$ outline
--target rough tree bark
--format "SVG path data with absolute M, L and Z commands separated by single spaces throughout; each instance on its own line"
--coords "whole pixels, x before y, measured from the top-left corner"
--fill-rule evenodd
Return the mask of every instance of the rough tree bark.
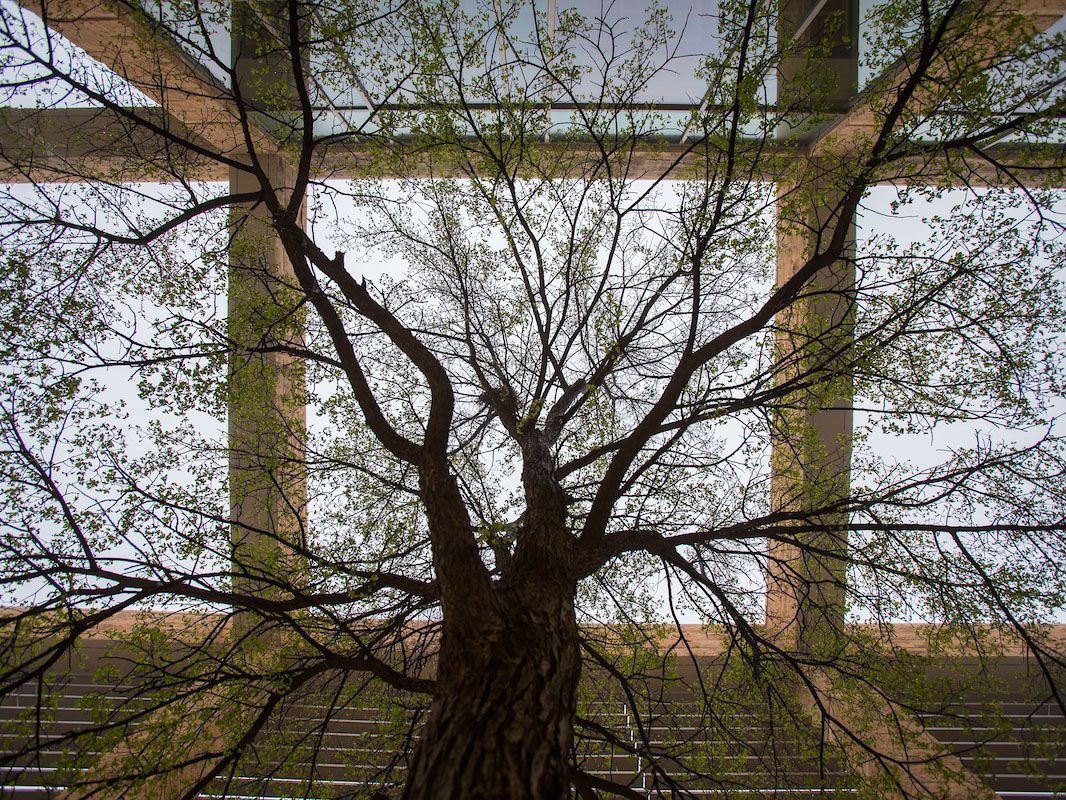
M 525 435 L 523 481 L 528 506 L 517 540 L 513 559 L 499 581 L 481 583 L 474 575 L 466 583 L 443 579 L 444 629 L 432 710 L 417 747 L 404 793 L 405 800 L 513 799 L 550 800 L 567 797 L 580 662 L 571 548 L 566 523 L 565 495 L 554 476 L 549 444 L 540 431 Z M 423 466 L 422 487 L 431 527 L 454 521 L 446 507 L 459 500 L 453 479 Z M 434 550 L 439 575 L 452 575 L 461 560 L 437 543 L 472 541 L 469 527 L 465 530 L 435 531 Z
M 486 608 L 480 632 L 474 628 L 460 638 L 447 623 L 431 714 L 416 750 L 403 797 L 407 800 L 437 800 L 467 798 L 550 800 L 566 797 L 580 661 L 573 598 L 557 597 L 548 605 L 538 605 L 535 598 L 500 589 L 492 608 Z

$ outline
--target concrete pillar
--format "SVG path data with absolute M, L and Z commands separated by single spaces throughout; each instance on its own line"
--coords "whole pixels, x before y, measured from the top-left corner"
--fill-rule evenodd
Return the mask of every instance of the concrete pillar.
M 279 348 L 303 346 L 303 316 L 291 266 L 272 228 L 269 212 L 261 205 L 232 211 L 234 235 L 231 241 L 228 306 L 229 334 L 236 346 L 229 360 L 229 464 L 234 576 L 291 578 L 303 559 L 295 555 L 292 546 L 303 543 L 307 494 L 304 449 L 306 426 L 303 361 Z M 292 169 L 280 156 L 268 156 L 262 159 L 270 180 L 277 187 L 292 187 Z M 258 179 L 236 170 L 231 176 L 231 190 L 237 192 L 258 189 Z M 245 583 L 235 577 L 235 590 L 256 592 L 255 581 Z
M 850 229 L 844 257 L 807 284 L 802 297 L 777 317 L 778 385 L 795 383 L 775 411 L 771 463 L 771 510 L 810 513 L 849 495 L 852 418 L 852 382 L 849 372 L 838 370 L 853 337 L 854 231 Z M 808 653 L 830 643 L 843 625 L 846 564 L 841 558 L 847 547 L 845 514 L 815 515 L 806 522 L 821 526 L 817 531 L 796 534 L 793 542 L 768 541 L 766 623 L 782 643 Z M 781 0 L 778 39 L 789 47 L 779 69 L 778 104 L 796 109 L 784 136 L 804 127 L 803 114 L 810 110 L 836 109 L 850 102 L 857 89 L 858 0 L 828 0 L 817 14 L 815 0 Z M 818 247 L 823 247 L 837 227 L 836 209 L 843 192 L 833 184 L 832 164 L 810 163 L 804 173 L 778 186 L 777 285 L 784 284 Z
M 810 652 L 831 641 L 844 624 L 846 563 L 840 558 L 847 551 L 846 514 L 813 514 L 849 495 L 850 485 L 852 414 L 852 380 L 849 371 L 840 369 L 853 336 L 853 317 L 854 253 L 854 236 L 851 230 L 844 258 L 817 276 L 803 291 L 804 296 L 777 317 L 778 384 L 795 383 L 775 411 L 771 461 L 771 509 L 813 515 L 802 523 L 821 526 L 813 531 L 794 534 L 795 542 L 770 541 L 768 545 L 766 616 L 768 627 L 802 651 Z M 808 186 L 783 190 L 779 203 L 777 284 L 783 283 L 806 261 L 815 246 L 814 231 L 823 230 L 830 236 L 836 224 L 830 212 L 838 195 L 831 186 L 814 182 Z
M 303 559 L 293 549 L 304 542 L 307 498 L 305 457 L 306 425 L 304 368 L 301 360 L 283 348 L 302 347 L 304 325 L 297 283 L 265 203 L 248 205 L 232 210 L 228 308 L 229 334 L 235 346 L 229 364 L 229 462 L 232 551 L 235 589 L 244 593 L 273 595 L 272 580 L 290 581 L 304 572 Z M 236 1 L 233 11 L 233 58 L 237 87 L 245 104 L 254 106 L 253 122 L 283 139 L 295 105 L 290 61 L 278 38 L 289 29 L 281 12 L 274 20 L 260 3 L 253 8 Z M 255 152 L 267 182 L 283 204 L 288 202 L 295 180 L 295 170 L 283 152 Z M 260 178 L 235 168 L 229 176 L 232 193 L 260 191 Z

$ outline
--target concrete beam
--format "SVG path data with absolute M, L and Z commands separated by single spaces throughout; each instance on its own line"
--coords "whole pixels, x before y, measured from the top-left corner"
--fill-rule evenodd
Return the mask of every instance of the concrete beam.
M 299 548 L 306 543 L 306 417 L 303 361 L 290 352 L 304 345 L 303 297 L 265 201 L 233 207 L 230 218 L 227 332 L 231 345 L 227 385 L 231 561 L 232 589 L 246 598 L 287 598 L 307 577 L 306 561 Z M 232 689 L 205 684 L 186 697 L 149 715 L 144 729 L 133 733 L 98 761 L 78 787 L 62 794 L 62 800 L 88 800 L 113 795 L 117 786 L 129 800 L 167 800 L 192 794 L 208 780 L 224 754 L 250 730 L 270 697 L 268 688 L 250 687 L 238 698 Z M 234 167 L 229 170 L 230 192 L 237 194 L 272 193 L 281 204 L 289 203 L 297 173 L 283 153 L 265 151 L 239 135 L 241 129 L 231 123 L 227 132 L 218 124 L 194 125 L 182 120 L 229 157 L 246 162 L 254 152 L 262 176 Z M 259 25 L 245 6 L 234 3 L 234 70 L 239 90 L 249 97 L 286 88 L 263 77 L 278 72 L 260 61 Z M 246 651 L 249 672 L 268 671 L 298 650 L 296 644 L 268 625 L 256 630 L 262 619 L 252 611 L 237 609 L 230 629 L 238 658 L 251 637 L 273 645 Z M 136 778 L 151 763 L 151 774 L 144 781 Z M 163 99 L 182 104 L 185 98 L 164 95 Z M 174 113 L 161 102 L 163 113 Z
M 112 181 L 228 181 L 230 168 L 163 137 L 143 122 L 161 127 L 178 125 L 159 108 L 129 109 L 129 113 L 90 108 L 48 109 L 7 109 L 0 109 L 0 180 L 6 183 Z M 1066 186 L 1066 147 L 1060 144 L 1034 145 L 1003 143 L 987 147 L 984 157 L 971 152 L 948 154 L 931 150 L 900 161 L 880 181 L 900 185 L 945 181 L 956 186 Z M 688 144 L 637 143 L 616 166 L 625 168 L 630 179 L 699 180 L 702 156 Z M 321 146 L 313 164 L 313 178 L 318 181 L 395 177 L 384 163 L 380 146 L 350 142 Z M 591 175 L 602 169 L 602 154 L 589 142 L 536 144 L 530 160 L 552 174 L 573 178 Z M 804 149 L 766 143 L 750 154 L 746 174 L 751 180 L 771 182 L 795 173 L 810 160 Z M 415 143 L 396 143 L 390 150 L 408 176 L 462 178 L 467 172 L 452 159 L 444 160 Z M 210 146 L 181 125 L 176 132 Z
M 877 183 L 899 185 L 947 183 L 959 187 L 1066 186 L 1066 146 L 1059 144 L 996 143 L 984 149 L 983 156 L 972 151 L 945 153 L 930 146 L 915 146 L 915 155 L 898 161 L 877 176 Z M 403 165 L 402 170 L 388 170 L 380 146 L 354 142 L 332 144 L 319 150 L 313 165 L 313 176 L 317 181 L 396 177 L 399 172 L 408 177 L 464 178 L 469 173 L 452 159 L 443 159 L 416 143 L 392 145 L 390 156 Z M 613 161 L 614 176 L 623 173 L 632 180 L 700 180 L 706 178 L 706 155 L 688 145 L 641 142 Z M 791 178 L 816 163 L 807 148 L 782 143 L 745 141 L 735 154 L 740 166 L 734 179 L 776 183 L 784 176 Z M 579 142 L 536 144 L 530 147 L 529 165 L 519 173 L 522 178 L 550 174 L 571 179 L 603 174 L 603 155 L 592 143 Z
M 136 5 L 109 0 L 20 0 L 22 6 L 42 18 L 50 28 L 83 49 L 86 53 L 159 104 L 163 112 L 211 145 L 214 152 L 233 158 L 245 156 L 250 148 L 263 153 L 277 153 L 279 146 L 275 139 L 242 114 L 229 89 L 164 34 Z
M 306 422 L 303 361 L 283 348 L 302 348 L 304 325 L 300 292 L 292 267 L 275 232 L 269 211 L 261 203 L 232 211 L 227 328 L 234 348 L 228 363 L 230 508 L 234 589 L 250 597 L 284 596 L 283 585 L 297 583 L 306 572 L 305 561 L 295 550 L 306 541 L 305 530 L 307 496 L 305 452 Z M 279 156 L 259 159 L 275 191 L 285 199 L 293 185 L 296 171 Z M 258 179 L 246 172 L 234 170 L 230 177 L 231 192 L 259 191 Z
M 784 645 L 808 653 L 834 647 L 844 622 L 847 537 L 847 514 L 819 512 L 847 498 L 850 490 L 853 379 L 845 364 L 854 333 L 855 232 L 851 226 L 842 258 L 814 277 L 797 300 L 778 315 L 776 340 L 779 386 L 793 385 L 782 398 L 773 417 L 771 468 L 771 510 L 810 515 L 811 521 L 824 527 L 812 533 L 796 534 L 794 541 L 771 540 L 767 542 L 766 623 Z M 835 214 L 841 195 L 824 177 L 778 189 L 777 286 L 789 280 L 842 224 Z
M 938 98 L 943 85 L 939 79 L 959 70 L 959 55 L 965 57 L 968 69 L 978 70 L 993 64 L 998 57 L 1015 49 L 1029 39 L 1048 29 L 1066 14 L 1066 0 L 993 0 L 967 30 L 956 35 L 949 48 L 938 54 L 927 68 L 922 84 L 912 97 L 908 107 L 909 114 L 920 118 Z M 862 139 L 871 139 L 876 136 L 883 116 L 880 109 L 893 101 L 914 72 L 916 58 L 903 58 L 873 80 L 850 102 L 850 110 L 805 137 L 814 158 L 834 151 L 854 149 Z M 1021 25 L 1005 24 L 1010 14 L 1021 18 Z
M 698 180 L 706 175 L 705 167 L 716 157 L 715 151 L 702 151 L 698 143 L 678 144 L 648 139 L 622 143 L 606 143 L 615 149 L 606 157 L 598 144 L 590 140 L 576 139 L 571 141 L 531 142 L 526 145 L 519 171 L 520 177 L 605 178 L 608 162 L 614 179 L 624 175 L 629 180 Z M 351 141 L 331 144 L 319 150 L 312 171 L 318 181 L 370 177 L 390 178 L 395 176 L 414 177 L 462 178 L 494 171 L 497 167 L 475 153 L 476 144 L 463 154 L 458 147 L 444 147 L 404 141 L 388 143 Z M 802 151 L 792 146 L 780 146 L 770 141 L 743 141 L 733 154 L 736 161 L 736 179 L 771 182 L 804 158 Z M 724 150 L 718 153 L 720 163 L 726 159 Z
M 894 162 L 890 171 L 882 171 L 876 183 L 901 186 L 912 185 L 935 185 L 962 188 L 1055 188 L 1066 187 L 1066 145 L 1054 143 L 1047 144 L 1003 142 L 987 146 L 979 152 L 962 149 L 946 152 L 934 144 L 915 146 L 915 155 Z
M 972 667 L 975 656 L 1032 659 L 1032 651 L 1026 641 L 1016 634 L 1002 628 L 977 623 L 969 629 L 973 634 L 967 637 L 965 629 L 949 629 L 925 623 L 890 623 L 885 625 L 871 624 L 850 624 L 846 626 L 849 640 L 869 642 L 880 651 L 912 654 L 924 658 L 969 660 Z M 86 631 L 78 641 L 120 641 L 138 626 L 146 626 L 162 632 L 174 641 L 190 645 L 203 644 L 207 638 L 224 638 L 232 623 L 232 615 L 220 612 L 185 612 L 162 610 L 124 610 L 116 613 Z M 733 641 L 723 628 L 698 624 L 687 624 L 654 631 L 663 652 L 684 653 L 683 638 L 697 658 L 713 658 L 726 653 Z M 1033 626 L 1029 633 L 1050 652 L 1066 652 L 1066 623 Z M 592 639 L 610 640 L 609 626 L 589 626 L 582 628 Z M 0 606 L 0 619 L 26 614 L 30 609 L 23 606 Z M 436 624 L 429 620 L 409 622 L 412 636 L 424 636 L 426 627 Z M 54 629 L 56 622 L 45 614 L 35 616 Z M 375 620 L 365 620 L 366 631 L 374 631 Z M 975 641 L 981 641 L 981 649 L 975 647 Z
M 11 183 L 31 183 L 100 181 L 117 183 L 152 182 L 223 180 L 229 175 L 225 166 L 202 156 L 155 131 L 164 128 L 175 129 L 178 136 L 199 142 L 195 135 L 169 118 L 159 107 L 134 109 L 135 116 L 127 116 L 109 109 L 91 108 L 44 109 L 0 109 L 0 181 Z

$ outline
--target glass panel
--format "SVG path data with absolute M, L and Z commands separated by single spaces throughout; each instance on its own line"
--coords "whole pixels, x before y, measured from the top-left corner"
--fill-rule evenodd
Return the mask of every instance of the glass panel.
M 635 133 L 643 137 L 673 140 L 679 139 L 691 117 L 691 112 L 633 110 L 620 113 L 612 114 L 596 127 L 606 135 L 614 135 Z M 557 110 L 551 112 L 550 138 L 560 138 L 578 131 L 587 131 L 589 126 L 573 110 Z
M 722 38 L 717 0 L 671 0 L 660 5 L 658 9 L 652 8 L 647 0 L 616 0 L 610 3 L 599 0 L 562 0 L 559 4 L 560 30 L 575 32 L 569 48 L 576 64 L 590 70 L 590 74 L 575 86 L 575 93 L 582 97 L 597 96 L 605 75 L 624 80 L 624 76 L 638 72 L 650 73 L 645 80 L 636 82 L 625 90 L 633 102 L 661 102 L 699 104 L 707 91 L 706 81 L 698 75 L 708 55 L 722 50 Z
M 858 90 L 861 91 L 874 78 L 888 66 L 883 54 L 876 47 L 876 11 L 886 5 L 886 0 L 859 0 L 859 36 L 858 59 Z
M 638 109 L 621 113 L 606 115 L 597 122 L 596 130 L 603 136 L 629 135 L 635 130 L 639 136 L 652 140 L 658 139 L 676 143 L 681 137 L 691 117 L 690 111 L 651 111 Z M 349 134 L 373 134 L 381 131 L 380 120 L 383 112 L 373 114 L 366 108 L 340 111 L 322 111 L 316 119 L 314 130 L 316 137 L 341 136 Z M 546 133 L 549 140 L 558 140 L 574 135 L 587 137 L 588 121 L 580 119 L 574 110 L 554 109 L 547 115 L 551 122 L 537 125 L 538 138 L 543 138 Z M 427 125 L 428 119 L 424 114 L 415 113 L 404 116 L 405 124 L 391 126 L 389 135 L 401 137 L 413 133 L 413 127 Z M 740 127 L 741 139 L 764 139 L 767 124 L 756 117 Z M 472 128 L 468 125 L 458 126 L 457 133 L 472 135 Z M 492 122 L 491 115 L 486 113 L 480 116 L 481 123 L 487 126 Z
M 490 102 L 504 97 L 569 102 L 602 99 L 612 102 L 698 104 L 706 92 L 705 80 L 697 75 L 709 52 L 721 49 L 717 0 L 673 0 L 655 8 L 646 0 L 616 0 L 610 3 L 593 0 L 561 0 L 550 19 L 548 0 L 462 0 L 448 19 L 410 20 L 403 11 L 377 22 L 369 41 L 351 42 L 349 58 L 362 77 L 374 102 L 424 102 L 434 96 L 458 95 L 460 86 L 467 100 Z M 433 49 L 438 49 L 442 57 L 429 66 Z
M 360 133 L 371 134 L 379 131 L 380 127 L 372 117 L 369 109 L 364 108 L 360 109 L 345 109 L 341 111 L 323 111 L 316 118 L 314 128 L 314 136 L 319 137 L 333 136 L 345 134 Z

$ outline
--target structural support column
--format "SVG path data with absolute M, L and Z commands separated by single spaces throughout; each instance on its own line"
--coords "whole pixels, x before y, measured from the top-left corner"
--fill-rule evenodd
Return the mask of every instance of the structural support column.
M 797 514 L 795 535 L 768 542 L 766 621 L 779 646 L 815 660 L 803 670 L 807 681 L 795 694 L 813 724 L 840 747 L 847 763 L 881 797 L 935 797 L 944 800 L 992 800 L 994 793 L 928 733 L 907 708 L 894 706 L 884 695 L 815 664 L 834 661 L 847 642 L 844 636 L 849 513 L 840 507 L 850 494 L 853 393 L 852 347 L 854 343 L 855 231 L 851 224 L 839 259 L 816 275 L 777 320 L 777 383 L 784 391 L 773 419 L 771 509 Z M 827 0 L 821 12 L 811 13 L 818 0 L 782 0 L 778 32 L 781 42 L 793 41 L 796 50 L 783 59 L 778 84 L 778 104 L 795 109 L 792 119 L 802 131 L 805 111 L 836 109 L 852 104 L 857 76 L 857 0 Z M 834 160 L 830 147 L 825 154 L 813 154 L 803 170 L 778 184 L 777 285 L 783 284 L 817 252 L 822 252 L 840 227 L 839 209 L 846 187 L 839 153 Z
M 231 209 L 227 327 L 231 350 L 228 379 L 228 436 L 233 590 L 249 598 L 282 597 L 308 573 L 300 546 L 304 541 L 307 494 L 305 450 L 306 426 L 304 367 L 295 352 L 302 347 L 304 327 L 300 292 L 265 201 Z M 253 729 L 258 712 L 269 700 L 269 684 L 216 684 L 209 679 L 184 685 L 182 694 L 149 715 L 142 730 L 134 730 L 71 787 L 57 795 L 64 800 L 97 800 L 119 796 L 132 800 L 168 800 L 193 794 L 214 772 L 221 757 Z M 234 75 L 241 102 L 215 97 L 197 85 L 164 103 L 164 110 L 193 113 L 198 106 L 213 114 L 208 124 L 190 126 L 222 154 L 259 165 L 260 174 L 234 169 L 229 174 L 231 194 L 271 194 L 285 205 L 293 192 L 295 172 L 277 143 L 285 138 L 284 124 L 292 110 L 291 69 L 285 66 L 288 49 L 277 45 L 285 26 L 269 19 L 259 3 L 253 8 L 238 0 L 233 9 Z M 228 654 L 235 669 L 244 654 L 252 670 L 286 654 L 284 648 L 253 648 Z M 127 64 L 138 50 L 124 40 L 105 45 L 108 32 L 131 13 L 101 17 L 110 27 L 97 32 L 96 42 L 105 53 L 114 48 L 127 54 Z M 245 635 L 257 623 L 257 614 L 238 610 L 234 628 L 238 635 Z M 148 59 L 137 68 L 151 79 L 159 63 Z M 188 60 L 176 56 L 174 74 Z
M 854 231 L 849 229 L 847 245 L 841 259 L 815 277 L 796 302 L 777 317 L 778 384 L 786 389 L 773 423 L 771 509 L 808 515 L 800 524 L 819 526 L 815 530 L 768 542 L 766 624 L 782 644 L 808 653 L 833 642 L 844 624 L 847 514 L 815 514 L 849 496 L 852 418 L 852 380 L 846 364 L 853 335 Z M 808 113 L 847 105 L 856 92 L 857 74 L 858 0 L 782 0 L 777 35 L 787 50 L 779 71 L 778 105 L 792 110 L 786 136 L 805 126 Z M 777 285 L 782 284 L 834 235 L 841 190 L 833 185 L 833 171 L 814 161 L 788 183 L 778 183 Z
M 852 377 L 847 365 L 853 335 L 854 235 L 850 229 L 844 256 L 810 282 L 798 300 L 778 317 L 778 384 L 788 388 L 774 417 L 771 496 L 772 510 L 803 514 L 799 527 L 817 527 L 768 544 L 766 622 L 783 643 L 809 654 L 834 641 L 844 622 L 848 514 L 823 512 L 849 496 L 852 422 Z M 781 191 L 779 202 L 777 283 L 785 282 L 806 262 L 815 246 L 818 231 L 829 237 L 837 224 L 831 213 L 836 195 L 832 187 L 815 183 L 810 186 Z
M 234 579 L 234 589 L 244 593 L 274 593 L 271 587 L 275 580 L 290 581 L 301 571 L 297 548 L 303 543 L 307 494 L 304 449 L 306 434 L 304 365 L 291 351 L 303 344 L 303 318 L 292 268 L 273 229 L 268 210 L 261 204 L 232 212 L 234 234 L 230 244 L 228 313 L 230 337 L 235 348 L 230 357 L 229 382 L 229 467 Z M 259 158 L 276 192 L 283 193 L 292 187 L 292 169 L 280 155 Z M 236 170 L 231 176 L 231 192 L 258 191 L 258 178 Z
M 305 458 L 306 426 L 304 367 L 293 351 L 302 347 L 304 325 L 298 285 L 265 201 L 233 209 L 230 249 L 228 316 L 232 350 L 229 373 L 229 463 L 232 551 L 235 590 L 243 594 L 272 596 L 307 572 L 299 548 L 305 540 L 307 490 Z M 233 58 L 235 89 L 253 124 L 283 138 L 287 132 L 279 129 L 296 106 L 293 73 L 283 32 L 290 30 L 282 6 L 272 20 L 269 5 L 233 3 Z M 230 170 L 230 188 L 232 193 L 272 193 L 283 206 L 290 201 L 296 173 L 283 152 L 255 149 L 254 158 L 264 177 L 242 170 Z

